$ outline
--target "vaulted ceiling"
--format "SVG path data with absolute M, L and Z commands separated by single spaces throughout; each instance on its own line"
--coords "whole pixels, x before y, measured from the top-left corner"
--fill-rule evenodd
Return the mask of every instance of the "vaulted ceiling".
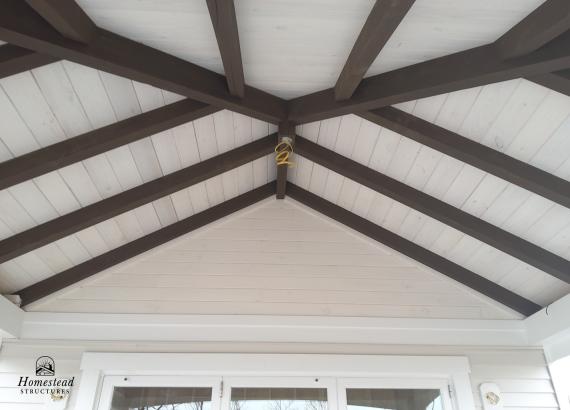
M 570 4 L 564 0 L 469 1 L 465 0 L 241 1 L 124 0 L 5 0 L 0 8 L 0 101 L 0 238 L 0 291 L 19 295 L 26 306 L 171 240 L 271 196 L 291 198 L 388 247 L 526 316 L 570 292 L 570 141 L 569 54 Z M 292 166 L 276 164 L 273 150 L 281 141 L 290 141 Z

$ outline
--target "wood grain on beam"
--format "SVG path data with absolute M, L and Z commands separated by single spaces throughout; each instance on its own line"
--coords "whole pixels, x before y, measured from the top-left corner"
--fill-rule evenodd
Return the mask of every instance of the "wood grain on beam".
M 206 0 L 222 60 L 229 91 L 231 95 L 243 98 L 245 89 L 244 76 L 236 14 L 233 0 Z
M 335 96 L 336 100 L 344 100 L 350 98 L 361 81 L 364 77 L 367 71 L 415 1 L 416 0 L 377 0 L 374 5 L 354 45 L 334 88 Z
M 544 197 L 563 206 L 570 208 L 570 182 L 521 161 L 424 120 L 392 107 L 386 107 L 377 110 L 361 113 L 360 116 L 370 121 L 420 143 L 505 180 Z
M 298 154 L 339 174 L 450 226 L 499 250 L 541 270 L 565 282 L 570 284 L 570 262 L 563 258 L 495 226 L 464 211 L 356 162 L 301 137 L 297 136 L 296 147 Z
M 496 41 L 495 45 L 500 54 L 504 58 L 512 58 L 524 55 L 533 52 L 567 31 L 570 30 L 570 1 L 566 0 L 546 0 L 543 4 L 536 9 Z
M 540 310 L 540 306 L 463 267 L 436 254 L 355 214 L 339 206 L 301 188 L 290 183 L 288 183 L 288 196 L 346 226 L 406 256 L 411 258 L 424 265 L 435 270 L 468 287 L 526 316 L 530 316 Z
M 97 28 L 94 23 L 74 0 L 25 0 L 33 9 L 64 37 L 83 43 L 88 43 L 93 39 L 97 32 Z
M 151 181 L 67 214 L 0 241 L 0 263 L 24 254 L 40 247 L 120 214 L 191 186 L 262 157 L 273 151 L 277 135 L 273 134 L 266 137 L 183 169 Z
M 59 59 L 19 47 L 13 45 L 8 44 L 0 46 L 0 79 L 6 77 L 30 70 L 48 64 L 59 61 Z
M 288 168 L 289 165 L 283 164 L 285 165 L 277 165 L 277 190 L 276 195 L 277 199 L 285 199 Z M 290 139 L 294 147 L 296 133 L 294 123 L 288 121 L 284 121 L 279 124 L 278 135 L 278 139 L 277 143 L 281 142 L 285 138 Z
M 275 181 L 265 185 L 175 223 L 143 237 L 135 240 L 80 264 L 14 293 L 22 298 L 22 307 L 71 285 L 88 278 L 95 274 L 143 253 L 149 250 L 220 219 L 269 197 L 275 193 Z
M 526 79 L 528 80 L 563 94 L 570 96 L 570 70 L 563 70 L 555 72 L 543 74 L 535 76 L 529 77 Z
M 186 61 L 99 28 L 98 33 L 90 44 L 82 44 L 63 37 L 21 0 L 3 0 L 0 5 L 0 40 L 42 53 L 145 83 L 209 104 L 224 108 L 273 123 L 286 119 L 286 105 L 284 100 L 252 87 L 245 86 L 245 98 L 239 100 L 229 93 L 225 77 Z
M 158 133 L 208 115 L 220 110 L 212 106 L 190 100 L 183 100 L 118 122 L 86 133 L 80 136 L 60 142 L 7 161 L 0 164 L 0 190 L 58 169 L 129 143 Z
M 562 70 L 570 67 L 570 33 L 567 32 L 538 50 L 525 56 L 505 61 L 500 58 L 494 45 L 486 45 L 370 77 L 364 79 L 352 97 L 343 101 L 336 101 L 333 88 L 291 100 L 289 104 L 289 119 L 300 124 L 352 113 L 370 110 L 399 103 L 497 82 Z

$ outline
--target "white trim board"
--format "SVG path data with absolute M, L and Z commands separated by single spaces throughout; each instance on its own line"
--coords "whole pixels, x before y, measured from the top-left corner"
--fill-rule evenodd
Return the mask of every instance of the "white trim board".
M 0 295 L 0 340 L 4 338 L 16 338 L 20 337 L 21 328 L 25 312 L 4 296 Z
M 162 315 L 140 314 L 76 314 L 27 312 L 22 325 L 21 339 L 32 340 L 132 341 L 173 342 L 257 342 L 393 344 L 519 346 L 528 346 L 524 322 L 517 320 L 477 320 L 343 317 L 219 315 Z
M 543 345 L 548 362 L 551 363 L 566 356 L 570 355 L 570 314 L 570 295 L 567 295 L 533 315 L 523 321 L 525 325 L 529 343 Z

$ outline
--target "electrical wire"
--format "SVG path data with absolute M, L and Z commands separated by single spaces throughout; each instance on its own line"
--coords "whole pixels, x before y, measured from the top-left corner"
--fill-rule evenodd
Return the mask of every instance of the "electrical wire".
M 275 154 L 276 152 L 275 158 L 277 165 L 284 165 L 291 166 L 295 164 L 289 160 L 289 159 L 293 152 L 293 148 L 292 144 L 288 141 L 284 140 L 277 144 L 275 148 Z

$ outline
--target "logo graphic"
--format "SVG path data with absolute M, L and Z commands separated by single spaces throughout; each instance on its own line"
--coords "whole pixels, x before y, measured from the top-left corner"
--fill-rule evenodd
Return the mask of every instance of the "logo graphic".
M 47 356 L 40 356 L 36 361 L 36 376 L 55 376 L 55 362 L 51 357 Z

